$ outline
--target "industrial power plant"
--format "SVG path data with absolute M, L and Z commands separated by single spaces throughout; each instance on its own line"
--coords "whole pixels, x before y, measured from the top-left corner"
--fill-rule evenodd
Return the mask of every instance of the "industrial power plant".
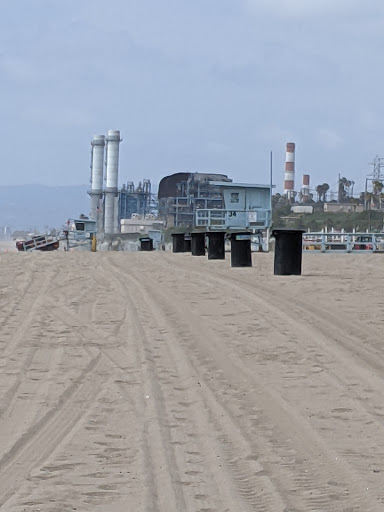
M 332 200 L 335 193 L 330 191 L 331 202 L 327 201 L 328 184 L 318 185 L 315 189 L 310 189 L 310 174 L 304 173 L 299 186 L 296 179 L 296 143 L 286 142 L 285 152 L 284 177 L 282 184 L 283 194 L 276 193 L 273 197 L 272 154 L 270 174 L 265 184 L 245 183 L 236 183 L 228 174 L 207 172 L 178 172 L 163 177 L 159 183 L 157 194 L 153 193 L 151 181 L 145 177 L 136 185 L 132 180 L 119 185 L 120 167 L 120 145 L 122 141 L 120 130 L 108 130 L 106 134 L 95 135 L 91 140 L 90 187 L 88 191 L 90 198 L 89 216 L 82 214 L 77 218 L 68 220 L 63 232 L 74 248 L 82 244 L 89 249 L 89 241 L 95 239 L 101 250 L 110 250 L 119 245 L 118 250 L 136 250 L 141 239 L 146 236 L 152 239 L 155 248 L 161 248 L 166 230 L 168 239 L 170 230 L 203 231 L 249 230 L 254 238 L 268 241 L 272 224 L 272 204 L 275 212 L 284 211 L 279 217 L 286 226 L 296 222 L 297 216 L 320 211 L 329 212 L 358 212 L 367 207 L 369 196 L 366 190 L 364 206 L 346 188 L 354 183 L 339 177 L 338 201 Z M 39 240 L 28 240 L 20 246 L 21 250 L 40 247 L 45 251 L 57 247 L 55 238 L 44 238 L 38 233 Z M 381 180 L 381 159 L 375 158 L 375 173 L 366 179 L 377 186 Z M 371 193 L 370 204 L 375 207 L 375 196 Z M 132 245 L 127 249 L 128 242 Z
M 91 185 L 89 193 L 91 199 L 89 219 L 84 219 L 91 221 L 95 227 L 95 231 L 101 239 L 104 235 L 111 236 L 125 231 L 122 222 L 131 219 L 142 221 L 155 218 L 153 212 L 157 212 L 157 202 L 151 191 L 151 183 L 149 179 L 144 179 L 136 188 L 133 182 L 129 181 L 119 189 L 119 163 L 121 136 L 119 130 L 109 130 L 107 136 L 101 135 L 95 135 L 91 143 Z M 93 230 L 92 224 L 89 229 Z
M 89 193 L 91 200 L 89 218 L 75 219 L 72 223 L 74 232 L 83 231 L 97 234 L 98 241 L 114 239 L 115 235 L 153 232 L 164 228 L 185 227 L 189 229 L 211 230 L 224 229 L 250 229 L 257 233 L 269 229 L 271 222 L 271 198 L 272 184 L 262 185 L 235 183 L 226 174 L 190 172 L 177 173 L 163 178 L 160 182 L 157 199 L 152 193 L 150 180 L 144 179 L 136 188 L 130 180 L 119 189 L 119 150 L 122 139 L 119 130 L 109 130 L 107 135 L 95 135 L 91 143 L 91 185 Z

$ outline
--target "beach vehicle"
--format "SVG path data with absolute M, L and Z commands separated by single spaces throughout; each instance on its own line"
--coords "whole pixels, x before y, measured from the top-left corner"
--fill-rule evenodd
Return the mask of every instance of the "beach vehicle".
M 384 252 L 384 237 L 383 233 L 357 233 L 335 232 L 329 233 L 306 233 L 303 237 L 303 250 L 315 252 L 337 252 L 341 253 L 346 252 L 348 253 L 353 252 Z
M 359 235 L 361 236 L 357 236 L 354 244 L 352 248 L 352 250 L 373 250 L 374 246 L 373 247 L 373 242 L 372 235 Z
M 36 235 L 27 240 L 22 240 L 16 241 L 16 248 L 20 251 L 30 251 L 34 250 L 47 251 L 51 251 L 59 249 L 59 240 L 57 237 L 48 235 Z

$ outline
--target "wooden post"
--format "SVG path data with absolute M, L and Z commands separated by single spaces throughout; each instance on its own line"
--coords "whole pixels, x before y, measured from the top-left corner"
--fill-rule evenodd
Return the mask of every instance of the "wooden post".
M 95 232 L 92 236 L 92 243 L 91 250 L 92 252 L 96 252 L 97 248 L 97 244 L 96 235 Z

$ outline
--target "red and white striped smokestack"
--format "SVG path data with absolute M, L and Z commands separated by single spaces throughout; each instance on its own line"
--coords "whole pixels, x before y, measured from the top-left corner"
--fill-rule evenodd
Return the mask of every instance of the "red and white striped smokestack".
M 295 143 L 286 143 L 286 159 L 285 163 L 284 186 L 284 192 L 290 199 L 293 195 L 294 187 L 295 161 Z
M 304 174 L 303 177 L 302 187 L 301 191 L 302 197 L 302 202 L 308 202 L 309 200 L 310 194 L 309 190 L 310 180 L 310 175 L 306 174 Z

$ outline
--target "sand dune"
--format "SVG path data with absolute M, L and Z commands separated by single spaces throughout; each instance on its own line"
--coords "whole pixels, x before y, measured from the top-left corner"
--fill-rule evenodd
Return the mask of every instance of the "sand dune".
M 5 253 L 0 255 L 0 509 L 6 511 L 130 511 L 199 512 L 378 511 L 384 509 L 383 424 L 384 412 L 383 283 L 384 271 L 382 255 L 304 255 L 302 277 L 273 277 L 273 254 L 254 254 L 254 268 L 231 269 L 228 261 L 207 261 L 204 257 L 167 253 L 53 253 L 39 254 Z

